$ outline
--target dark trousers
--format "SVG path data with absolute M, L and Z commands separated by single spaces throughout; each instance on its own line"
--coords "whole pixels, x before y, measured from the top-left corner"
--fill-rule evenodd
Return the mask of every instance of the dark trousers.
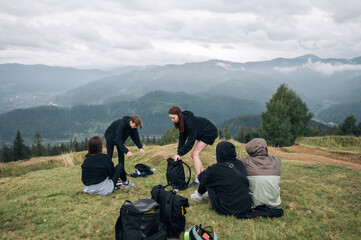
M 126 174 L 124 168 L 124 166 L 120 163 L 116 165 L 115 168 L 114 172 L 111 178 L 112 182 L 113 180 L 114 186 L 116 186 L 116 184 L 119 178 L 124 182 L 127 180 Z
M 106 143 L 107 150 L 107 154 L 112 160 L 114 148 L 115 145 L 117 147 L 118 155 L 118 162 L 122 164 L 124 167 L 124 154 L 114 142 L 110 141 L 107 140 Z
M 207 188 L 203 185 L 200 184 L 197 191 L 198 191 L 199 194 L 204 194 L 207 190 Z

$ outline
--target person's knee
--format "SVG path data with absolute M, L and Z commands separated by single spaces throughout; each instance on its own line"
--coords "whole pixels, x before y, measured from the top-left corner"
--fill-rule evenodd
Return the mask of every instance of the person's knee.
M 201 152 L 197 151 L 192 151 L 191 156 L 193 160 L 198 157 L 199 159 L 199 153 Z

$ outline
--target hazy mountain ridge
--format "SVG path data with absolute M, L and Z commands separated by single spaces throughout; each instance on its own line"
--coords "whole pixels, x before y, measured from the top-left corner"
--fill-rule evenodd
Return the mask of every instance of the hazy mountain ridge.
M 55 98 L 55 102 L 63 105 L 108 103 L 112 101 L 128 99 L 134 99 L 154 90 L 161 90 L 173 92 L 182 91 L 193 94 L 227 96 L 255 100 L 263 104 L 270 98 L 280 84 L 285 83 L 299 95 L 307 104 L 311 111 L 317 112 L 320 108 L 324 107 L 323 102 L 327 100 L 336 103 L 355 101 L 361 100 L 361 95 L 358 90 L 361 84 L 361 57 L 350 59 L 339 59 L 333 58 L 323 59 L 313 55 L 305 55 L 293 59 L 279 58 L 268 61 L 239 63 L 219 60 L 210 60 L 205 62 L 187 63 L 179 65 L 172 64 L 134 71 L 124 74 L 98 80 L 68 92 Z
M 169 118 L 167 112 L 170 106 L 175 105 L 179 105 L 185 110 L 189 110 L 194 111 L 195 115 L 205 117 L 216 123 L 220 122 L 233 117 L 234 115 L 251 114 L 258 114 L 264 111 L 264 107 L 257 102 L 229 97 L 201 96 L 192 95 L 180 92 L 177 93 L 160 91 L 153 91 L 133 101 L 123 101 L 104 105 L 76 106 L 69 108 L 62 108 L 53 106 L 22 109 L 14 110 L 0 115 L 0 143 L 11 142 L 14 138 L 18 129 L 24 138 L 31 143 L 37 131 L 44 139 L 54 141 L 68 141 L 75 136 L 79 139 L 83 139 L 95 135 L 103 136 L 106 129 L 111 122 L 126 115 L 131 115 L 136 114 L 140 115 L 143 121 L 143 128 L 140 132 L 140 135 L 146 135 L 161 134 L 168 128 L 172 128 L 173 124 Z
M 66 67 L 54 67 L 43 65 L 28 65 L 18 64 L 0 64 L 0 112 L 5 112 L 17 108 L 23 108 L 49 104 L 54 96 L 97 79 L 112 75 L 112 73 L 99 70 L 82 70 Z

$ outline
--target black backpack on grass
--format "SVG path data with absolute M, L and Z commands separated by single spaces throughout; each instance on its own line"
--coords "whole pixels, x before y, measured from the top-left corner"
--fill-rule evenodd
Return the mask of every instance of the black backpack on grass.
M 179 159 L 180 160 L 176 161 L 175 162 L 173 158 L 168 158 L 167 161 L 167 167 L 166 176 L 168 185 L 172 185 L 173 189 L 177 189 L 182 190 L 187 188 L 189 184 L 191 176 L 191 170 L 189 166 L 186 163 Z M 189 171 L 189 176 L 187 182 L 185 180 L 185 175 L 184 171 L 183 164 L 186 165 Z
M 189 207 L 188 198 L 182 197 L 184 196 L 177 195 L 175 191 L 167 191 L 164 189 L 168 186 L 163 187 L 162 185 L 154 186 L 151 192 L 152 197 L 160 206 L 160 220 L 163 224 L 167 233 L 168 238 L 179 238 L 180 233 L 185 230 L 186 218 L 185 216 L 186 212 L 186 207 Z
M 127 200 L 122 206 L 120 210 L 120 215 L 116 222 L 115 229 L 115 239 L 118 240 L 167 240 L 166 233 L 160 223 L 160 207 L 158 203 L 151 199 L 140 199 L 133 203 Z

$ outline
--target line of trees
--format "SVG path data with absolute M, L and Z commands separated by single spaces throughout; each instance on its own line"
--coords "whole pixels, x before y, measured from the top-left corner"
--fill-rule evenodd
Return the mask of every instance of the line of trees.
M 236 136 L 234 138 L 237 142 L 246 143 L 255 137 L 262 137 L 267 141 L 269 145 L 278 146 L 288 146 L 293 145 L 297 137 L 304 136 L 316 136 L 325 135 L 327 132 L 320 132 L 317 128 L 307 127 L 313 115 L 309 113 L 306 105 L 296 93 L 286 85 L 282 84 L 266 105 L 266 111 L 262 113 L 262 123 L 258 129 L 249 128 L 246 132 L 244 126 L 240 126 Z M 356 126 L 357 119 L 352 115 L 345 118 L 344 122 L 332 128 L 330 135 L 346 135 L 361 136 L 361 122 Z M 227 124 L 223 132 L 219 129 L 219 138 L 228 140 L 232 138 Z
M 87 149 L 88 139 L 85 137 L 84 141 L 78 142 L 76 138 L 71 139 L 69 143 L 65 144 L 63 143 L 55 145 L 52 145 L 49 143 L 45 145 L 42 142 L 40 134 L 38 133 L 35 134 L 34 140 L 31 146 L 27 146 L 21 136 L 20 131 L 17 131 L 15 139 L 13 142 L 12 146 L 7 146 L 3 144 L 0 151 L 0 162 L 4 162 L 4 163 L 8 162 L 28 159 L 32 157 L 49 156 L 59 155 L 68 152 L 72 152 L 83 151 Z

